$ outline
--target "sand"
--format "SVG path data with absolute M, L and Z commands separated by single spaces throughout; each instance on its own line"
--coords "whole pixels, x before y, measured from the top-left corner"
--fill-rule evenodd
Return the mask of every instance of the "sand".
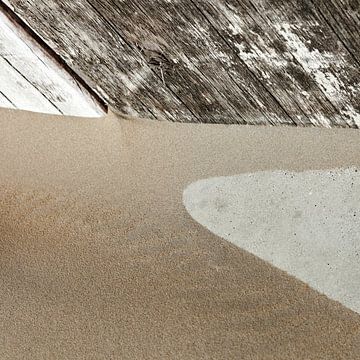
M 360 316 L 302 282 L 210 232 L 191 218 L 182 202 L 183 191 L 190 183 L 206 178 L 269 170 L 303 171 L 359 166 L 360 143 L 358 130 L 340 130 L 180 124 L 121 118 L 113 114 L 97 119 L 61 117 L 8 110 L 0 110 L 0 359 L 341 359 L 360 359 Z

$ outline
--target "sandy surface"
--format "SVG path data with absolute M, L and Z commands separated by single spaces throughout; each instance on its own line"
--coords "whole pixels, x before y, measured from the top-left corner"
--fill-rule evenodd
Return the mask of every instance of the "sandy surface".
M 359 166 L 360 136 L 358 130 L 336 130 L 175 124 L 123 119 L 110 115 L 104 119 L 63 118 L 8 110 L 0 110 L 0 359 L 304 359 L 358 359 L 360 352 L 360 316 L 315 291 L 305 284 L 211 233 L 191 218 L 182 204 L 182 192 L 191 183 L 199 179 L 267 170 L 286 169 L 296 171 Z

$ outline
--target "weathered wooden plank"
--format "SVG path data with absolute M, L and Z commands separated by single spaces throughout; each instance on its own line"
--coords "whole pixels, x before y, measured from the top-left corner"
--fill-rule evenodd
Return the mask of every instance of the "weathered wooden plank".
M 8 2 L 15 6 L 15 10 L 67 63 L 92 84 L 97 92 L 110 99 L 112 105 L 120 110 L 131 115 L 138 115 L 161 118 L 175 119 L 179 117 L 185 121 L 194 117 L 191 113 L 173 93 L 163 86 L 161 78 L 152 72 L 150 66 L 139 57 L 136 49 L 129 46 L 115 30 L 115 26 L 107 22 L 84 0 L 74 2 L 41 0 L 43 1 L 24 1 Z
M 282 123 L 293 123 L 270 93 L 263 88 L 258 80 L 245 65 L 237 61 L 236 55 L 226 42 L 221 38 L 213 27 L 204 20 L 202 15 L 192 1 L 172 2 L 125 1 L 120 3 L 95 0 L 90 0 L 91 5 L 98 10 L 102 16 L 113 24 L 122 24 L 120 29 L 123 37 L 127 43 L 136 44 L 142 56 L 152 64 L 154 70 L 162 75 L 166 84 L 183 99 L 186 104 L 194 113 L 198 113 L 200 118 L 215 122 L 223 122 L 230 118 L 234 122 L 257 123 L 273 122 Z M 183 91 L 185 84 L 187 92 Z M 164 58 L 164 65 L 160 62 Z
M 18 72 L 4 59 L 0 56 L 0 91 L 13 103 L 15 107 L 26 110 L 43 112 L 53 114 L 61 114 L 61 112 L 52 104 Z
M 16 13 L 25 21 L 82 76 L 119 111 L 128 114 L 180 121 L 193 121 L 261 124 L 259 123 L 358 127 L 360 123 L 359 107 L 360 97 L 358 53 L 360 46 L 351 31 L 359 20 L 356 9 L 357 0 L 330 0 L 332 15 L 341 26 L 336 27 L 324 9 L 325 1 L 297 0 L 284 1 L 274 0 L 211 0 L 207 1 L 183 0 L 133 1 L 81 0 L 74 2 L 67 0 L 6 0 Z
M 15 108 L 14 104 L 0 91 L 0 107 L 9 108 Z
M 339 112 L 327 98 L 318 85 L 304 69 L 292 52 L 297 50 L 288 48 L 286 40 L 277 30 L 284 22 L 276 11 L 276 4 L 272 5 L 268 17 L 259 4 L 253 1 L 229 1 L 225 3 L 215 0 L 210 0 L 206 2 L 199 2 L 198 6 L 204 14 L 206 18 L 228 42 L 230 47 L 236 50 L 239 59 L 247 65 L 273 94 L 279 102 L 288 112 L 291 117 L 302 123 L 307 124 L 311 123 L 321 125 L 327 125 L 327 118 L 331 117 L 333 121 L 339 120 L 339 125 L 347 120 L 340 117 Z M 290 13 L 294 14 L 295 8 L 283 10 L 285 14 Z M 311 31 L 307 30 L 310 38 Z M 308 23 L 303 21 L 302 26 Z
M 342 120 L 355 127 L 358 127 L 360 123 L 360 115 L 359 111 L 360 95 L 359 79 L 360 69 L 357 63 L 333 30 L 327 21 L 323 21 L 322 15 L 318 11 L 313 2 L 308 0 L 298 1 L 293 0 L 287 4 L 291 8 L 283 7 L 278 7 L 278 13 L 285 13 L 290 14 L 293 9 L 294 15 L 285 17 L 285 26 L 278 31 L 282 35 L 297 61 L 316 82 L 321 90 L 333 107 L 339 111 Z M 309 24 L 308 28 L 301 25 L 304 20 Z M 342 9 L 345 13 L 346 8 Z
M 334 0 L 330 1 L 324 0 L 313 0 L 312 3 L 318 10 L 321 15 L 332 28 L 334 32 L 338 37 L 339 39 L 360 65 L 360 0 Z
M 28 35 L 0 11 L 0 106 L 56 114 L 63 114 L 79 116 L 100 116 L 104 113 L 97 102 L 65 71 L 43 52 L 39 45 L 34 42 Z
M 82 1 L 70 5 L 65 1 L 52 2 L 52 12 L 48 11 L 49 5 L 46 1 L 28 2 L 16 1 L 10 3 L 16 6 L 15 11 L 45 38 L 55 50 L 59 52 L 69 63 L 87 75 L 96 83 L 107 89 L 112 105 L 122 111 L 146 116 L 144 109 L 138 108 L 138 102 L 134 93 L 124 92 L 129 84 L 141 96 L 141 104 L 147 101 L 147 106 L 156 117 L 173 119 L 179 121 L 195 121 L 216 122 L 244 122 L 245 115 L 250 123 L 263 123 L 271 121 L 272 117 L 274 122 L 292 122 L 274 98 L 263 89 L 255 77 L 250 78 L 243 77 L 245 83 L 236 83 L 228 91 L 223 91 L 211 80 L 215 76 L 220 77 L 224 72 L 220 73 L 215 63 L 206 59 L 209 41 L 202 44 L 204 63 L 208 62 L 212 67 L 214 76 L 205 73 L 205 78 L 198 69 L 194 68 L 183 55 L 187 53 L 182 49 L 182 58 L 172 58 L 169 47 L 164 51 L 159 50 L 160 37 L 152 46 L 142 47 L 144 32 L 140 42 L 129 42 L 117 24 L 123 23 L 124 17 L 115 22 L 98 14 L 101 4 L 108 6 L 112 4 L 98 2 L 96 9 L 90 9 L 88 2 Z M 145 86 L 156 92 L 162 92 L 170 86 L 185 107 L 191 106 L 191 117 L 187 119 L 173 107 L 168 110 L 162 108 L 164 103 L 158 104 L 154 101 L 160 98 L 159 94 L 150 98 Z M 182 36 L 191 47 L 194 43 L 187 39 L 194 31 L 186 29 L 187 24 L 192 23 L 187 20 L 181 24 L 181 17 L 177 17 L 177 22 L 172 22 L 172 17 L 168 16 L 167 28 L 160 28 L 161 35 L 172 34 L 178 29 L 184 28 Z M 160 52 L 170 62 L 173 75 L 172 81 L 166 81 L 165 77 L 171 73 L 168 66 L 160 72 L 153 60 Z M 148 80 L 134 85 L 131 79 L 144 73 L 148 72 Z M 235 96 L 237 103 L 228 105 L 227 98 L 236 88 L 237 93 L 244 92 L 239 96 Z M 105 64 L 100 70 L 89 69 L 89 65 L 95 63 Z M 133 2 L 121 2 L 121 8 L 130 10 Z M 140 12 L 132 11 L 132 27 L 136 24 L 141 24 L 134 17 Z M 251 87 L 263 97 L 262 101 L 250 93 Z M 195 43 L 201 41 L 203 35 L 200 28 Z M 102 43 L 103 47 L 100 52 L 94 45 Z M 246 67 L 242 67 L 242 71 L 245 75 L 250 73 Z M 185 3 L 178 3 L 179 9 L 184 8 Z M 129 76 L 128 71 L 134 71 L 135 75 Z M 113 38 L 118 39 L 117 44 L 113 44 Z M 154 72 L 156 76 L 156 82 L 152 81 Z M 80 13 L 87 15 L 78 19 Z M 218 38 L 209 42 L 216 44 Z M 243 105 L 238 106 L 241 98 Z M 162 2 L 156 2 L 157 8 Z M 82 37 L 89 39 L 82 42 Z M 73 51 L 75 56 L 68 56 Z M 145 69 L 141 71 L 139 64 Z M 205 80 L 211 85 L 206 86 Z M 41 18 L 41 24 L 36 22 Z M 77 38 L 72 39 L 75 33 Z M 114 69 L 117 70 L 114 78 Z M 118 43 L 122 44 L 120 49 Z M 225 84 L 224 80 L 219 82 Z

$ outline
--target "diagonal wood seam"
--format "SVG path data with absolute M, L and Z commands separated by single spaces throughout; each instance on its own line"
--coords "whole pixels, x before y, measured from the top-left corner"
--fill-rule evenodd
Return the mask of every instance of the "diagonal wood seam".
M 90 95 L 100 107 L 100 108 L 106 112 L 108 111 L 108 107 L 106 99 L 101 95 L 97 92 L 94 89 L 85 78 L 85 77 L 81 75 L 70 66 L 68 64 L 52 47 L 48 45 L 46 41 L 39 35 L 23 20 L 11 8 L 6 0 L 0 0 L 0 11 L 6 16 L 22 28 L 37 44 L 43 50 L 63 69 L 73 78 L 75 79 L 75 83 L 80 84 Z
M 254 86 L 259 90 L 264 93 L 264 96 L 268 98 L 278 110 L 275 110 L 283 114 L 276 114 L 280 116 L 282 115 L 284 118 L 288 117 L 294 124 L 299 122 L 294 119 L 298 117 L 297 114 L 309 120 L 308 124 L 305 119 L 306 124 L 310 125 L 310 123 L 315 124 L 317 123 L 317 119 L 315 117 L 315 123 L 311 118 L 312 113 L 314 109 L 316 110 L 317 106 L 314 107 L 312 106 L 318 104 L 320 107 L 320 115 L 324 114 L 321 109 L 328 111 L 330 115 L 335 114 L 336 119 L 331 124 L 335 125 L 357 127 L 354 121 L 347 120 L 343 117 L 345 116 L 349 118 L 348 114 L 343 114 L 340 108 L 340 106 L 344 105 L 346 99 L 339 102 L 334 102 L 330 95 L 320 87 L 316 80 L 315 81 L 314 85 L 316 85 L 316 92 L 312 93 L 312 100 L 304 102 L 302 107 L 301 97 L 298 96 L 292 99 L 290 104 L 294 108 L 288 108 L 287 100 L 292 97 L 290 93 L 288 88 L 281 89 L 284 93 L 284 102 L 281 97 L 281 93 L 276 93 L 267 82 L 262 82 L 261 77 L 259 77 L 253 67 L 245 60 L 241 59 L 241 56 L 231 47 L 226 35 L 222 34 L 220 29 L 215 26 L 211 26 L 214 24 L 209 23 L 212 31 L 222 38 L 222 42 L 228 54 L 232 53 L 231 57 L 234 53 L 238 59 L 240 59 L 239 63 L 244 70 L 248 72 L 249 78 L 251 78 Z M 176 106 L 179 111 L 184 115 L 184 112 L 188 114 L 190 119 L 199 120 L 198 118 L 201 117 L 197 111 L 191 106 L 191 102 L 180 94 L 182 93 L 177 94 L 176 87 L 175 83 L 175 90 L 173 90 L 172 83 L 166 84 L 163 78 L 157 69 L 145 63 L 147 72 L 152 73 L 152 78 L 158 82 L 158 86 L 161 87 L 160 92 L 164 95 L 166 94 L 165 98 L 167 105 L 175 100 Z M 105 16 L 103 12 L 104 8 L 99 9 L 89 0 L 85 0 L 84 4 L 91 6 L 93 11 L 97 10 L 94 15 L 98 14 L 101 15 L 101 21 L 104 21 L 111 26 L 111 31 L 113 31 L 119 41 L 121 41 L 132 54 L 131 55 L 133 58 L 134 51 L 137 52 L 137 44 L 135 44 L 124 34 L 120 30 L 116 25 Z M 222 98 L 231 101 L 226 101 L 224 109 L 229 110 L 227 115 L 233 116 L 235 110 L 235 114 L 239 114 L 239 110 L 236 106 L 237 102 L 232 102 L 231 99 L 227 99 L 221 91 L 215 87 L 215 89 L 209 89 L 209 83 L 205 81 L 205 83 L 201 83 L 204 78 L 204 73 L 201 72 L 201 69 L 197 69 L 199 70 L 198 79 L 195 81 L 205 89 L 211 90 L 212 94 L 215 100 L 218 100 Z M 333 23 L 331 19 L 329 20 L 328 14 L 323 14 L 319 11 L 316 10 L 317 7 L 312 6 L 313 10 L 315 8 L 316 19 L 321 19 L 325 20 L 325 28 L 328 33 L 330 37 L 334 38 L 334 32 L 337 39 L 340 39 L 343 45 L 344 53 L 347 58 L 347 53 L 351 53 L 351 43 L 350 48 L 346 46 L 346 39 L 342 33 L 337 33 L 336 31 L 337 25 Z M 150 92 L 150 98 L 148 102 L 146 99 L 137 99 L 141 96 L 130 90 L 129 95 L 134 96 L 137 102 L 142 106 L 144 110 L 148 111 L 153 110 L 156 112 L 154 117 L 158 117 L 157 108 L 158 105 L 162 105 L 162 100 L 160 99 L 153 98 L 154 92 Z M 233 77 L 234 74 L 230 72 L 226 75 L 228 76 L 228 80 L 234 86 L 234 82 L 240 90 L 244 91 L 244 94 L 251 98 L 252 90 L 247 91 L 246 86 L 244 90 L 239 84 L 236 84 L 237 81 L 237 76 Z M 203 16 L 207 17 L 207 11 L 201 5 L 197 4 L 192 0 L 190 0 L 189 5 L 192 4 L 197 11 L 199 17 L 201 15 L 204 21 L 206 20 Z M 301 59 L 294 58 L 294 62 L 302 72 L 307 72 L 306 65 L 304 69 L 304 67 Z M 353 61 L 356 53 L 351 56 L 352 61 L 350 61 L 353 69 L 357 69 L 358 63 Z M 254 9 L 254 1 L 248 1 L 246 7 L 251 5 Z M 268 16 L 263 17 L 263 15 L 259 12 L 260 18 L 264 18 L 264 21 L 269 21 Z M 143 78 L 145 74 L 141 73 L 136 74 L 139 79 Z M 138 9 L 143 10 L 139 4 L 133 3 Z M 257 108 L 258 112 L 260 109 L 260 114 L 266 112 L 262 109 Z M 96 84 L 95 88 L 97 88 L 97 83 L 95 78 L 91 81 Z M 62 58 L 67 58 L 66 53 L 62 53 Z M 1 1 L 10 4 L 13 2 L 6 0 Z M 165 112 L 167 117 L 175 118 L 166 112 Z M 273 121 L 267 117 L 267 122 L 273 123 Z M 227 70 L 226 66 L 222 66 L 222 71 Z M 184 19 L 189 19 L 185 12 Z M 307 0 L 306 3 L 310 4 L 312 0 Z M 118 81 L 118 86 L 121 85 L 122 81 Z M 237 3 L 241 4 L 240 0 L 236 0 Z M 206 22 L 212 21 L 210 17 Z M 281 6 L 276 11 L 281 11 Z M 144 89 L 147 95 L 148 89 Z M 24 17 L 25 14 L 20 15 L 20 17 Z M 155 100 L 155 105 L 151 102 Z M 239 120 L 243 118 L 240 115 Z M 14 12 L 16 12 L 16 8 L 15 6 Z M 52 47 L 56 47 L 53 43 Z M 116 92 L 115 95 L 113 93 L 113 97 L 116 96 Z M 132 78 L 127 80 L 132 81 Z M 107 97 L 104 92 L 104 97 Z M 50 40 L 49 42 L 51 45 L 52 43 Z M 191 64 L 195 66 L 196 68 L 196 64 Z M 348 84 L 346 81 L 344 85 Z M 199 5 L 200 7 L 200 14 L 199 11 Z M 334 73 L 335 77 L 338 76 Z M 161 114 L 158 115 L 162 118 Z M 320 9 L 321 7 L 320 3 L 319 5 Z M 255 90 L 255 96 L 257 93 Z M 180 116 L 179 118 L 180 122 L 181 120 Z M 255 15 L 254 22 L 255 20 L 256 16 Z M 291 93 L 291 88 L 290 86 L 290 91 Z M 297 109 L 297 111 L 292 111 Z M 327 114 L 324 112 L 325 116 Z M 8 6 L 11 8 L 11 5 Z M 294 88 L 297 90 L 297 87 Z M 109 97 L 111 97 L 109 93 Z M 302 123 L 301 119 L 300 123 Z M 26 15 L 25 20 L 26 22 Z M 292 79 L 291 77 L 288 78 Z M 250 106 L 251 109 L 251 103 Z M 176 120 L 176 114 L 175 117 Z

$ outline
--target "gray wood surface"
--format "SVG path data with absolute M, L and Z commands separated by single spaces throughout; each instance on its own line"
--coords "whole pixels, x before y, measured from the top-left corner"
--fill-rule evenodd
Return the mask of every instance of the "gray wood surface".
M 205 1 L 187 0 L 26 0 L 5 0 L 15 13 L 22 19 L 112 106 L 124 114 L 185 122 L 244 123 L 251 124 L 285 124 L 352 127 L 360 127 L 360 38 L 359 34 L 360 16 L 359 0 L 209 0 Z

